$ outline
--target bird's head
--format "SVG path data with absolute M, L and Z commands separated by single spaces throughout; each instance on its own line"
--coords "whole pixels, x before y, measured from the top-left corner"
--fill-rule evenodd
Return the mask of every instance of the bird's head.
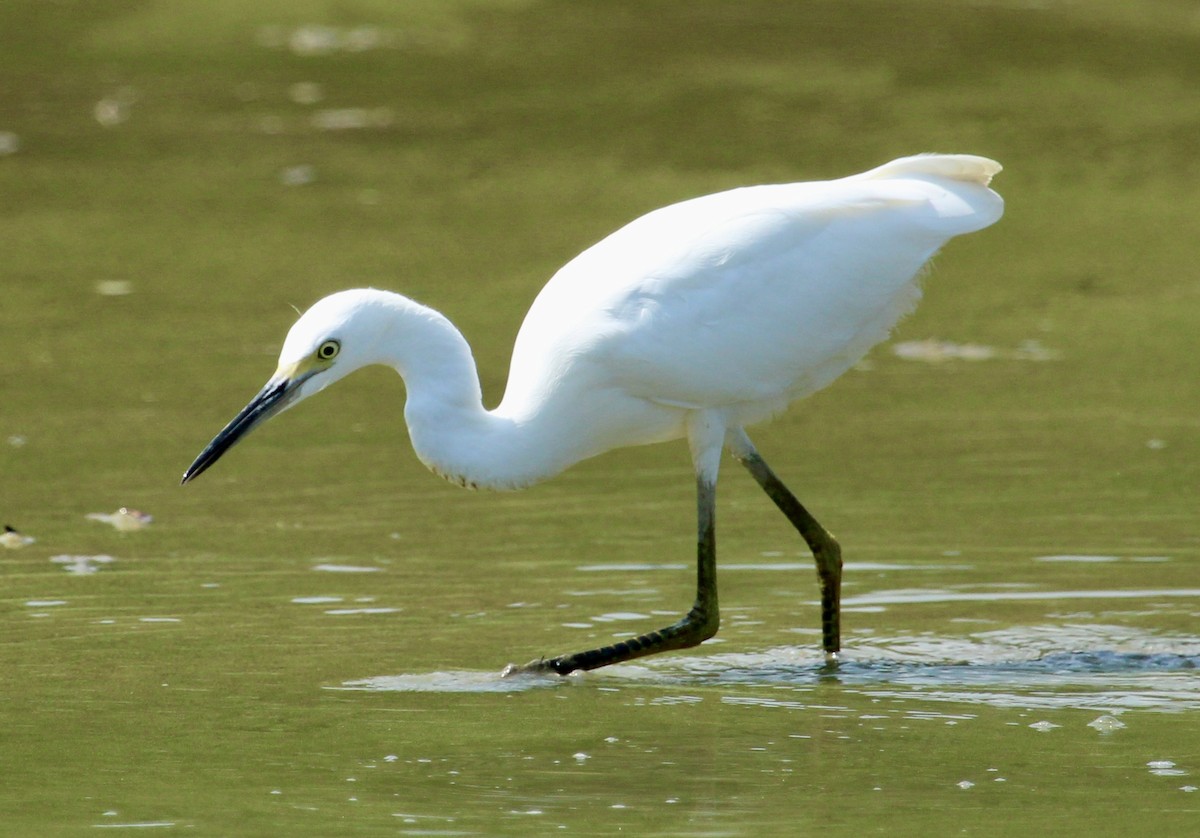
M 319 391 L 358 368 L 376 361 L 376 347 L 390 324 L 385 313 L 391 294 L 367 289 L 338 292 L 319 301 L 301 316 L 291 328 L 281 350 L 277 370 L 257 394 L 210 442 L 183 475 L 182 483 L 187 483 L 209 467 L 246 434 L 266 420 Z

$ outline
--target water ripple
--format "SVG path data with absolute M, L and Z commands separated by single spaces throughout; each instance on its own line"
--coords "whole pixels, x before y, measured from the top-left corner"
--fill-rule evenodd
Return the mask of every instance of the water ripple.
M 564 679 L 554 675 L 522 675 L 511 677 L 502 677 L 498 669 L 490 672 L 472 671 L 441 671 L 429 673 L 403 674 L 378 676 L 345 682 L 339 686 L 326 689 L 345 691 L 448 693 L 499 693 L 522 692 L 541 687 L 553 686 L 577 679 Z
M 829 709 L 830 687 L 873 698 L 937 704 L 952 703 L 1026 709 L 1089 709 L 1113 714 L 1132 709 L 1172 712 L 1200 709 L 1200 637 L 1157 634 L 1127 627 L 1098 625 L 1044 625 L 983 632 L 963 637 L 925 635 L 861 639 L 837 667 L 826 665 L 810 647 L 783 646 L 758 652 L 666 655 L 563 678 L 542 675 L 501 678 L 499 672 L 457 671 L 380 676 L 347 682 L 331 689 L 354 691 L 429 692 L 513 692 L 576 685 L 602 685 L 607 688 L 689 688 L 689 695 L 707 688 L 721 692 L 723 703 L 798 709 Z M 768 700 L 757 691 L 762 688 L 773 690 Z
M 1020 627 L 953 638 L 930 635 L 870 639 L 859 643 L 836 668 L 827 666 L 809 649 L 781 647 L 762 652 L 654 659 L 643 664 L 615 667 L 613 672 L 631 680 L 750 687 L 794 688 L 806 692 L 820 685 L 838 685 L 873 697 L 1028 708 L 1121 710 L 1140 709 L 1175 712 L 1200 708 L 1200 637 L 1159 635 L 1118 625 Z

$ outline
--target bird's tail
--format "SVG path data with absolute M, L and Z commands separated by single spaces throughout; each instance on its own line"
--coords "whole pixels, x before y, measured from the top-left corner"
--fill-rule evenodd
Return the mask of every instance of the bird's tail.
M 902 181 L 909 185 L 901 190 L 904 195 L 925 205 L 930 212 L 913 214 L 910 219 L 943 240 L 988 227 L 1003 215 L 1004 200 L 987 185 L 1001 169 L 1000 164 L 987 158 L 968 155 L 945 155 L 929 154 L 901 158 L 847 179 L 853 181 L 896 181 L 898 189 Z
M 987 186 L 993 177 L 1003 169 L 999 162 L 980 156 L 964 155 L 922 154 L 897 159 L 856 176 L 862 179 L 881 179 L 918 176 L 934 177 Z

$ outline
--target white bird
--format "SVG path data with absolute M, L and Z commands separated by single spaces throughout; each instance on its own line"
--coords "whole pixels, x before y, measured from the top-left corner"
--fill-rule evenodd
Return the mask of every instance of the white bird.
M 416 455 L 437 475 L 471 488 L 518 489 L 548 478 L 585 459 L 615 448 L 687 438 L 698 489 L 697 596 L 685 617 L 665 628 L 604 647 L 532 662 L 506 671 L 551 671 L 563 674 L 699 644 L 718 631 L 715 538 L 715 489 L 722 450 L 727 448 L 746 468 L 807 542 L 815 558 L 821 591 L 823 644 L 828 661 L 836 662 L 840 646 L 841 548 L 769 468 L 744 430 L 833 381 L 885 337 L 920 298 L 919 278 L 928 260 L 952 237 L 986 228 L 1002 216 L 1003 200 L 987 186 L 1001 165 L 986 158 L 963 155 L 922 155 L 902 158 L 866 172 L 837 180 L 741 188 L 685 201 L 650 212 L 590 247 L 559 270 L 536 297 L 516 337 L 506 391 L 498 407 L 485 409 L 474 359 L 465 338 L 442 314 L 396 293 L 370 289 L 340 291 L 317 302 L 293 325 L 282 347 L 277 371 L 258 394 L 207 446 L 183 476 L 184 484 L 199 475 L 245 434 L 266 419 L 367 364 L 391 365 L 404 378 L 407 394 L 404 415 Z

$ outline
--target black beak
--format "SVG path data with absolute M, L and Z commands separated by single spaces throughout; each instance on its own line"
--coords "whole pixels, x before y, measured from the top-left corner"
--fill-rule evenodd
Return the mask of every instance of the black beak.
M 203 472 L 219 459 L 224 453 L 249 432 L 264 421 L 284 409 L 299 393 L 299 386 L 307 376 L 292 378 L 275 376 L 263 388 L 238 415 L 224 427 L 203 450 L 183 475 L 181 484 L 186 484 Z

